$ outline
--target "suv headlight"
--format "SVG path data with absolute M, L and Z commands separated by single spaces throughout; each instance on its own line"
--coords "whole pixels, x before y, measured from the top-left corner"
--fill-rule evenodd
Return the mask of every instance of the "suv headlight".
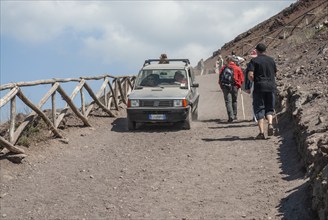
M 139 107 L 139 100 L 133 100 L 135 99 L 130 100 L 129 98 L 128 103 L 128 107 Z
M 185 99 L 181 99 L 179 100 L 174 100 L 173 102 L 173 106 L 176 107 L 186 107 L 187 105 L 187 100 Z

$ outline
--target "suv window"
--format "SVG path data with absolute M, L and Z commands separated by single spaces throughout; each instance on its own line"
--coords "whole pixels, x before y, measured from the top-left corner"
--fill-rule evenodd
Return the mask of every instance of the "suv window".
M 182 85 L 180 84 L 184 84 L 187 85 L 188 81 L 187 72 L 183 69 L 154 69 L 152 70 L 141 70 L 139 74 L 138 75 L 136 82 L 136 87 L 154 87 L 158 86 L 165 87 L 178 87 Z

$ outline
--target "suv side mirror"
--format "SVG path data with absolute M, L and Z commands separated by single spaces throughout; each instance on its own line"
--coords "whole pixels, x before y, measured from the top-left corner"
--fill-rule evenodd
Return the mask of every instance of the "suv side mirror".
M 194 83 L 190 86 L 193 87 L 199 87 L 199 83 Z

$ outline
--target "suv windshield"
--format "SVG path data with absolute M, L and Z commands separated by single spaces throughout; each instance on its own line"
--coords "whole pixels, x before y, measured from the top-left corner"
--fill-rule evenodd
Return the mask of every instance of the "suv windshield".
M 136 84 L 137 87 L 158 87 L 156 86 L 165 87 L 176 87 L 187 86 L 188 81 L 187 80 L 187 75 L 185 70 L 183 69 L 157 69 L 155 70 L 141 70 L 137 77 Z

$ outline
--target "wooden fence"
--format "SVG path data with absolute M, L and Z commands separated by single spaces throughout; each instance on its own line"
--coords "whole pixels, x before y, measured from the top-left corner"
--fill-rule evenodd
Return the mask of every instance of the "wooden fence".
M 0 110 L 10 101 L 10 121 L 8 140 L 3 136 L 0 136 L 0 149 L 7 148 L 10 152 L 18 154 L 23 154 L 25 151 L 16 145 L 17 142 L 25 128 L 39 116 L 46 124 L 55 137 L 62 138 L 63 136 L 58 129 L 59 124 L 67 114 L 70 108 L 78 118 L 82 121 L 85 126 L 91 126 L 87 118 L 96 105 L 111 117 L 115 117 L 119 109 L 120 104 L 127 104 L 127 96 L 132 89 L 135 81 L 135 76 L 126 76 L 116 77 L 109 75 L 103 75 L 101 76 L 60 79 L 38 80 L 40 81 L 27 82 L 11 83 L 0 86 L 0 91 L 5 91 L 10 90 L 0 99 Z M 38 104 L 34 104 L 23 92 L 21 88 L 24 87 L 46 84 L 52 86 L 43 97 Z M 17 97 L 28 107 L 32 110 L 32 111 L 16 129 L 16 114 L 17 116 L 16 101 Z M 70 96 L 66 93 L 61 85 L 69 82 L 77 82 L 77 85 Z M 102 79 L 103 81 L 97 93 L 94 92 L 88 83 L 88 82 Z M 66 103 L 63 109 L 56 109 L 56 93 L 60 94 L 62 98 Z M 51 115 L 46 115 L 42 109 L 42 107 L 51 96 Z M 77 107 L 73 100 L 79 92 L 80 93 L 81 101 L 81 106 Z M 85 89 L 92 99 L 92 101 L 89 105 L 85 102 Z

